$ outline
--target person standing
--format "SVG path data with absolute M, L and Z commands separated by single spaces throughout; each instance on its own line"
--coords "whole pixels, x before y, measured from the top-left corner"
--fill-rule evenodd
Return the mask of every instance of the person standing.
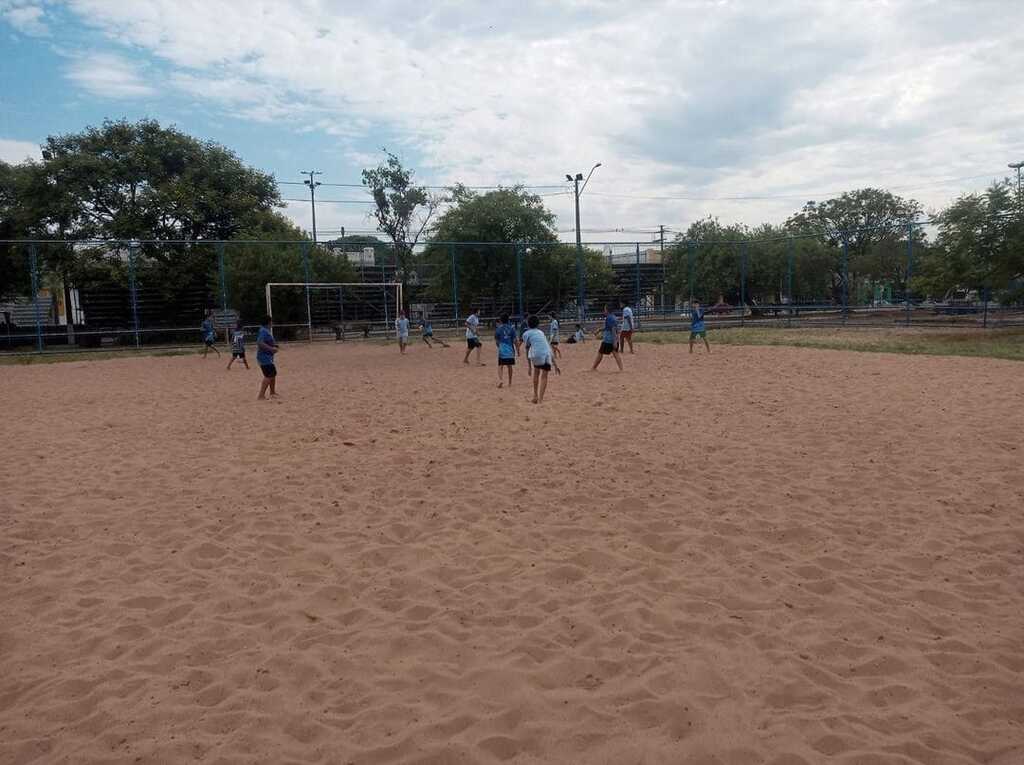
M 627 305 L 620 300 L 620 307 L 622 314 L 622 324 L 618 344 L 618 349 L 621 354 L 625 351 L 625 346 L 628 342 L 630 355 L 634 354 L 633 342 L 632 339 L 635 328 L 635 322 L 633 310 Z
M 231 343 L 232 356 L 226 369 L 230 370 L 235 360 L 239 358 L 247 370 L 249 369 L 245 352 L 245 338 L 244 327 L 240 318 L 236 324 L 236 329 L 232 332 Z
M 482 344 L 479 338 L 479 331 L 480 319 L 475 309 L 465 321 L 466 332 L 467 350 L 464 359 L 464 364 L 468 364 L 471 353 L 475 350 L 477 365 L 482 367 L 484 364 L 481 360 L 481 352 Z
M 703 340 L 707 353 L 710 353 L 710 347 L 706 336 L 705 319 L 705 311 L 701 306 L 699 301 L 694 300 L 691 306 L 691 323 L 689 343 L 689 353 L 693 354 L 694 342 L 698 337 Z
M 553 366 L 557 374 L 561 373 L 550 345 L 543 332 L 538 328 L 539 320 L 537 316 L 531 315 L 528 320 L 528 329 L 523 335 L 523 341 L 526 347 L 527 357 L 531 360 L 534 393 L 533 404 L 542 404 L 545 394 L 549 373 Z
M 620 372 L 623 371 L 623 364 L 617 348 L 618 334 L 618 323 L 614 314 L 606 304 L 604 308 L 605 321 L 602 329 L 597 330 L 596 334 L 601 336 L 601 342 L 592 370 L 596 370 L 606 355 L 612 355 L 617 363 Z
M 514 367 L 519 350 L 515 327 L 511 324 L 508 314 L 501 316 L 495 331 L 495 338 L 498 356 L 498 388 L 503 387 L 502 371 L 507 368 L 508 385 L 511 387 Z
M 205 359 L 212 348 L 219 357 L 220 353 L 215 344 L 216 336 L 213 319 L 213 310 L 207 310 L 204 320 L 201 325 L 201 332 L 203 337 L 204 347 L 203 359 Z
M 404 311 L 401 311 L 395 322 L 396 332 L 401 354 L 404 355 L 408 344 L 409 336 L 409 327 L 410 323 Z
M 269 390 L 270 397 L 276 397 L 276 382 L 277 372 L 275 360 L 279 347 L 272 333 L 272 317 L 267 314 L 257 336 L 257 352 L 256 359 L 264 375 L 261 383 L 258 400 L 266 400 L 266 394 Z
M 554 357 L 561 357 L 561 353 L 559 348 L 560 340 L 560 325 L 554 313 L 548 315 L 550 320 L 548 339 Z

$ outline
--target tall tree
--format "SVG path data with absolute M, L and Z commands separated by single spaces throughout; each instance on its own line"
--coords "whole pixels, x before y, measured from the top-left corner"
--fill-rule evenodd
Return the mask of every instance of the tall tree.
M 858 279 L 887 280 L 906 287 L 906 268 L 905 245 L 909 225 L 922 211 L 920 203 L 912 199 L 904 199 L 882 189 L 866 188 L 842 194 L 838 197 L 822 202 L 810 201 L 786 222 L 786 229 L 795 233 L 820 235 L 821 241 L 834 250 L 832 283 L 833 296 L 838 300 L 844 291 L 851 299 Z M 912 231 L 916 242 L 924 242 L 924 231 L 919 226 Z M 842 263 L 842 246 L 845 238 L 848 260 L 844 269 Z M 843 284 L 844 274 L 849 281 Z
M 938 229 L 935 245 L 922 252 L 914 284 L 916 291 L 940 299 L 953 289 L 984 289 L 1003 288 L 996 296 L 1003 300 L 1020 300 L 1024 291 L 1020 286 L 1013 288 L 1024 276 L 1024 216 L 1015 197 L 1015 185 L 1008 179 L 992 184 L 984 193 L 963 195 L 937 217 Z
M 530 310 L 557 309 L 576 292 L 575 250 L 560 243 L 554 227 L 555 217 L 545 206 L 541 198 L 518 187 L 504 188 L 481 194 L 457 185 L 452 191 L 452 204 L 438 220 L 432 231 L 425 258 L 430 268 L 430 292 L 436 299 L 444 299 L 452 294 L 452 263 L 456 266 L 459 297 L 463 307 L 482 301 L 493 311 L 517 311 L 518 278 L 522 279 L 525 309 Z M 585 264 L 588 284 L 598 284 L 604 289 L 611 284 L 611 271 L 599 253 L 588 252 Z M 520 273 L 515 269 L 519 257 Z
M 392 240 L 397 270 L 401 279 L 408 278 L 414 264 L 413 252 L 416 245 L 444 200 L 442 196 L 428 194 L 427 188 L 414 184 L 414 172 L 404 166 L 398 157 L 385 149 L 386 159 L 375 168 L 362 170 L 362 181 L 372 195 L 374 202 L 374 213 L 379 229 Z

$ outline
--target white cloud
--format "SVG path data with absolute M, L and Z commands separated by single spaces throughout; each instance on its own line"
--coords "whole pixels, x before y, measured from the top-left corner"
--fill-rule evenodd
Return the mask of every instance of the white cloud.
M 0 2 L 0 17 L 20 32 L 28 35 L 40 37 L 49 35 L 49 30 L 45 22 L 45 10 L 42 4 L 37 2 L 15 0 L 6 2 Z
M 99 97 L 116 99 L 135 98 L 154 95 L 157 91 L 141 78 L 135 66 L 123 57 L 107 53 L 93 53 L 73 60 L 68 69 L 67 77 L 91 94 Z
M 899 186 L 999 169 L 1023 151 L 1024 100 L 1018 98 L 1018 73 L 1024 70 L 1024 4 L 993 1 L 965 4 L 934 2 L 712 2 L 685 0 L 631 4 L 581 0 L 562 3 L 528 0 L 506 7 L 491 2 L 429 3 L 395 0 L 361 4 L 315 0 L 287 3 L 253 0 L 150 0 L 71 0 L 71 9 L 121 43 L 127 42 L 167 62 L 175 70 L 168 82 L 180 91 L 238 116 L 312 127 L 337 138 L 348 157 L 385 142 L 416 157 L 423 175 L 436 182 L 557 182 L 566 172 L 585 171 L 596 161 L 603 161 L 585 200 L 585 221 L 621 224 L 684 223 L 709 213 L 750 223 L 783 219 L 807 197 L 867 184 Z M 650 200 L 603 196 L 598 193 L 706 197 L 792 195 L 797 198 L 748 201 Z M 927 204 L 940 204 L 961 187 L 931 186 L 916 195 Z M 551 197 L 548 204 L 566 221 L 571 220 L 571 197 Z M 137 78 L 125 88 L 145 88 Z
M 0 160 L 9 164 L 17 164 L 29 159 L 41 159 L 41 152 L 38 144 L 32 142 L 0 138 Z

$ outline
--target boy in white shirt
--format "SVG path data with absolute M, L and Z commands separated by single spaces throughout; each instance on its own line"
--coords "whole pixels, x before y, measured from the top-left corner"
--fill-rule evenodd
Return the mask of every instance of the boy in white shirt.
M 468 364 L 470 356 L 474 349 L 476 350 L 476 358 L 478 367 L 484 365 L 481 361 L 481 351 L 482 345 L 478 335 L 480 320 L 477 311 L 474 310 L 465 321 L 466 331 L 467 350 L 464 359 L 464 364 Z
M 550 323 L 548 339 L 555 357 L 560 357 L 561 355 L 559 347 L 560 341 L 560 326 L 556 316 L 553 314 L 549 314 Z
M 401 354 L 404 355 L 408 344 L 410 323 L 404 311 L 401 311 L 395 322 L 396 332 Z
M 558 375 L 560 371 L 549 343 L 543 332 L 538 329 L 539 321 L 536 315 L 531 315 L 527 323 L 529 328 L 523 335 L 523 342 L 527 350 L 527 355 L 532 364 L 534 393 L 533 404 L 542 403 L 546 388 L 548 375 L 553 366 Z

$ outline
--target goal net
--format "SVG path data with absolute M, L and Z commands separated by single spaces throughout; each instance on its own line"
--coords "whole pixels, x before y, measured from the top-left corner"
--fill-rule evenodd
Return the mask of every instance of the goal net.
M 392 332 L 398 312 L 402 310 L 403 286 L 400 282 L 363 283 L 295 283 L 267 283 L 265 289 L 267 312 L 273 317 L 275 332 L 313 340 L 319 337 L 326 339 L 342 339 L 346 337 L 380 335 Z

